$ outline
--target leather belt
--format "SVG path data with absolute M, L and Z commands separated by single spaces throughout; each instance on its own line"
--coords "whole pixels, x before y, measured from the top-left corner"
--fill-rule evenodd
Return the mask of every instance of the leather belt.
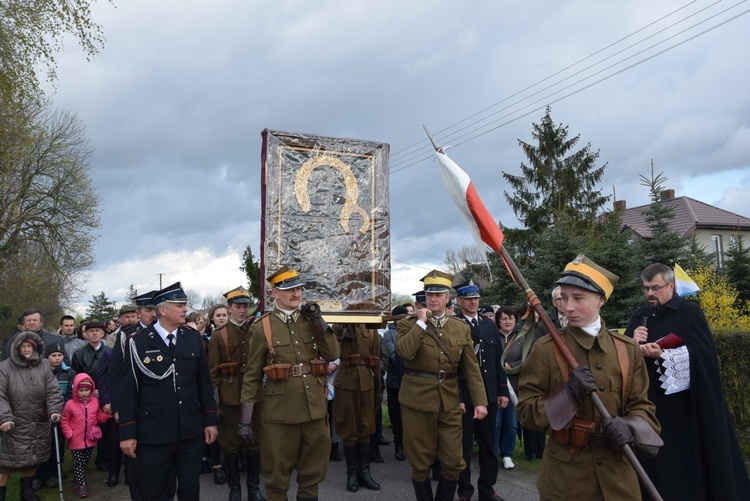
M 343 364 L 346 367 L 364 366 L 368 363 L 366 359 L 361 359 L 361 358 L 351 362 L 353 361 L 344 361 Z
M 457 375 L 457 371 L 447 371 L 441 370 L 436 372 L 430 371 L 425 371 L 414 369 L 406 368 L 405 374 L 413 376 L 422 377 L 432 379 L 437 379 L 438 381 L 451 380 L 456 379 Z
M 291 365 L 290 370 L 290 375 L 296 377 L 301 376 L 305 374 L 310 374 L 312 371 L 310 365 L 304 365 L 300 364 L 298 365 Z

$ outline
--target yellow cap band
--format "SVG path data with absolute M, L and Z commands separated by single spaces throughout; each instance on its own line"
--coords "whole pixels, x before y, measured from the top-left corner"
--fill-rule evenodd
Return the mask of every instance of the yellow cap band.
M 282 282 L 289 279 L 297 277 L 297 272 L 294 270 L 289 270 L 289 271 L 282 273 L 277 276 L 272 278 L 269 282 L 273 287 L 278 283 Z
M 613 285 L 610 280 L 597 270 L 589 265 L 584 263 L 574 264 L 576 263 L 570 263 L 566 266 L 566 270 L 576 271 L 588 277 L 596 283 L 605 293 L 606 298 L 608 299 L 612 293 L 614 289 Z
M 226 299 L 229 300 L 233 299 L 237 297 L 250 297 L 248 293 L 244 291 L 240 290 L 234 290 L 232 291 L 231 291 L 225 295 Z

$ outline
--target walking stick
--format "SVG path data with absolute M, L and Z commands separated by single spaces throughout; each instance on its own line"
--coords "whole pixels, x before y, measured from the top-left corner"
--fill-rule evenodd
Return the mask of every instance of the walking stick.
M 57 464 L 57 469 L 59 492 L 59 501 L 64 501 L 63 488 L 63 483 L 61 465 L 61 459 L 59 441 L 58 434 L 59 424 L 54 422 L 53 427 L 53 432 L 55 439 L 55 448 Z
M 579 365 L 549 317 L 535 293 L 529 286 L 504 246 L 500 246 L 501 256 L 514 281 L 525 293 L 527 300 L 551 335 L 554 342 L 567 361 L 571 368 L 575 369 Z M 655 501 L 663 501 L 661 497 L 632 450 L 629 444 L 625 444 L 621 449 L 633 468 L 644 487 Z M 611 417 L 597 393 L 593 392 L 589 395 L 595 408 L 604 419 Z

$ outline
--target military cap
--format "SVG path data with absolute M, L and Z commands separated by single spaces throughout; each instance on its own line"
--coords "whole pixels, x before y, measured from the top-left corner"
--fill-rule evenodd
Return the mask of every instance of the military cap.
M 424 289 L 411 294 L 415 297 L 415 301 L 420 302 L 418 303 L 424 304 L 426 301 L 426 297 Z
M 153 295 L 160 291 L 153 290 L 144 294 L 134 297 L 135 305 L 141 308 L 154 309 L 155 307 L 153 303 Z
M 494 314 L 494 309 L 492 306 L 488 305 L 482 305 L 478 307 L 478 314 L 482 315 L 493 314 Z
M 287 290 L 303 286 L 303 282 L 300 280 L 296 270 L 289 269 L 289 266 L 283 266 L 271 276 L 267 278 L 267 280 L 271 286 L 281 290 Z
M 453 277 L 454 276 L 439 270 L 433 270 L 420 280 L 425 284 L 424 290 L 425 292 L 436 293 L 449 292 L 452 284 Z
M 594 292 L 603 296 L 608 300 L 612 293 L 615 285 L 620 280 L 618 276 L 601 267 L 588 258 L 584 254 L 579 254 L 573 261 L 567 264 L 561 276 L 554 285 L 573 285 Z
M 132 312 L 136 312 L 137 310 L 136 305 L 128 304 L 126 304 L 121 307 L 119 311 L 119 316 L 121 316 L 126 313 Z
M 249 292 L 242 286 L 239 286 L 234 289 L 228 292 L 223 295 L 226 299 L 228 304 L 250 304 L 251 300 Z
M 179 281 L 174 283 L 155 293 L 153 297 L 152 304 L 156 306 L 163 302 L 184 304 L 187 303 L 187 297 Z
M 461 284 L 454 286 L 458 297 L 465 299 L 473 298 L 477 298 L 481 297 L 478 286 L 470 278 L 470 280 Z

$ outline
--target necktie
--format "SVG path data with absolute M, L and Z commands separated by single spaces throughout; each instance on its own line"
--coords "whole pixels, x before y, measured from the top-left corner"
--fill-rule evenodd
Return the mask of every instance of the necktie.
M 472 327 L 477 327 L 477 319 L 472 317 L 471 322 Z
M 174 352 L 175 346 L 174 341 L 175 335 L 170 333 L 167 337 L 168 341 L 168 346 L 170 351 L 173 352 Z

